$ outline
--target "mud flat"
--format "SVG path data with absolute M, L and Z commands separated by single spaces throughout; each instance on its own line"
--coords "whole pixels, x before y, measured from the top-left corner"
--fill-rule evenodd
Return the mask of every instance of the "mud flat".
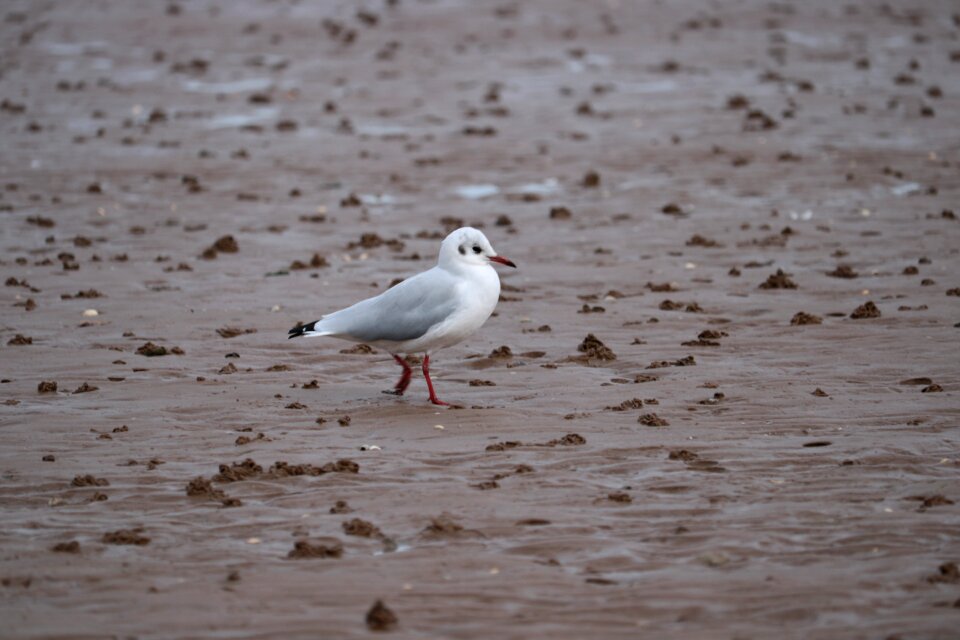
M 0 611 L 5 637 L 364 637 L 377 630 L 399 637 L 948 638 L 960 622 L 960 441 L 958 437 L 960 26 L 945 4 L 737 3 L 589 3 L 570 0 L 329 3 L 259 2 L 104 2 L 94 4 L 7 2 L 1 11 L 0 198 Z M 437 411 L 418 376 L 403 399 L 385 395 L 398 371 L 389 354 L 334 341 L 286 341 L 286 330 L 430 266 L 446 229 L 473 223 L 521 267 L 504 275 L 503 301 L 479 335 L 432 358 L 440 395 L 461 407 Z

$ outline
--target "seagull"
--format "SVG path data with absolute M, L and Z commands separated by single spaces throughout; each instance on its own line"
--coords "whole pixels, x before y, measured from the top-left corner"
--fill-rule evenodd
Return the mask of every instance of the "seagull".
M 323 316 L 320 320 L 297 326 L 290 330 L 287 338 L 327 336 L 368 344 L 387 350 L 404 371 L 392 391 L 383 392 L 401 396 L 410 384 L 412 369 L 399 354 L 423 353 L 422 368 L 432 404 L 449 405 L 437 397 L 429 373 L 430 353 L 460 342 L 480 328 L 492 313 L 499 299 L 500 279 L 492 263 L 517 268 L 512 261 L 497 254 L 483 233 L 473 227 L 462 227 L 450 233 L 441 243 L 437 265 L 405 280 L 377 296 L 363 300 L 349 307 Z

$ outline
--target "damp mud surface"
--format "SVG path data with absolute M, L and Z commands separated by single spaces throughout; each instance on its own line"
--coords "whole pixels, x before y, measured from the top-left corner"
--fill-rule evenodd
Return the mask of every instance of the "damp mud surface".
M 409 0 L 350 3 L 253 1 L 52 3 L 12 0 L 0 8 L 0 282 L 0 619 L 7 638 L 360 638 L 374 630 L 408 638 L 948 638 L 960 627 L 960 401 L 960 222 L 960 15 L 947 3 L 739 3 Z M 519 268 L 502 270 L 502 302 L 480 332 L 429 360 L 437 395 L 455 408 L 431 406 L 418 360 L 406 395 L 389 396 L 401 369 L 384 350 L 325 339 L 287 340 L 287 331 L 431 267 L 444 234 L 466 223 L 479 227 Z

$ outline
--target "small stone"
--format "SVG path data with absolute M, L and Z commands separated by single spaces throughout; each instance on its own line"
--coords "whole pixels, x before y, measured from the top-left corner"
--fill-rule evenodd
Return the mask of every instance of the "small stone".
M 851 313 L 850 318 L 855 319 L 865 319 L 881 317 L 881 312 L 872 301 L 867 301 L 867 302 L 859 306 Z
M 790 325 L 807 325 L 822 324 L 822 317 L 801 311 L 795 314 L 791 320 Z
M 287 557 L 291 559 L 333 558 L 338 558 L 342 556 L 343 552 L 343 547 L 338 541 L 331 544 L 311 543 L 307 540 L 299 540 L 294 544 L 294 549 L 289 552 Z
M 859 275 L 850 265 L 840 264 L 832 271 L 827 273 L 828 276 L 837 278 L 850 279 L 857 278 Z
M 492 359 L 508 359 L 513 357 L 512 351 L 509 346 L 503 345 L 493 350 L 492 350 L 488 357 Z
M 778 269 L 776 273 L 769 276 L 766 281 L 760 284 L 758 288 L 765 289 L 796 289 L 797 285 L 782 269 Z
M 155 344 L 151 342 L 147 342 L 136 350 L 136 353 L 148 357 L 155 357 L 164 356 L 168 354 L 167 348 Z
M 239 246 L 235 238 L 231 235 L 227 235 L 220 238 L 212 245 L 217 251 L 225 253 L 237 253 L 239 250 Z
M 377 600 L 368 611 L 366 615 L 366 623 L 368 628 L 373 631 L 388 631 L 394 629 L 398 623 L 398 619 L 395 613 L 388 608 L 381 600 Z
M 669 426 L 669 423 L 666 419 L 660 418 L 656 413 L 642 414 L 638 419 L 638 422 L 646 426 L 655 427 L 662 427 Z
M 337 500 L 334 506 L 329 509 L 329 513 L 334 514 L 338 514 L 349 513 L 353 511 L 346 501 L 342 500 Z
M 582 183 L 583 187 L 588 188 L 596 188 L 600 186 L 601 181 L 600 174 L 594 170 L 590 170 L 583 176 Z
M 590 333 L 584 339 L 578 347 L 578 351 L 585 354 L 589 358 L 607 361 L 611 361 L 616 360 L 616 356 L 613 351 L 609 348 L 600 340 L 594 334 Z
M 128 545 L 135 545 L 142 546 L 150 543 L 150 538 L 142 535 L 142 527 L 129 530 L 121 530 L 105 533 L 102 537 L 102 542 L 107 544 Z

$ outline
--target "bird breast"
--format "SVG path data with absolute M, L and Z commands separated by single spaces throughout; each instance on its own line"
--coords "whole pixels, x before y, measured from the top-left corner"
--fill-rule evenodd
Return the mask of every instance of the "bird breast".
M 478 311 L 482 313 L 485 320 L 493 312 L 499 299 L 501 286 L 499 275 L 492 266 L 486 265 L 478 269 L 474 275 L 477 280 L 476 286 L 471 287 L 471 292 L 467 294 L 469 298 L 473 298 Z
M 493 312 L 499 299 L 500 289 L 500 282 L 499 277 L 493 267 L 485 266 L 480 268 L 473 269 L 467 274 L 467 281 L 462 282 L 458 289 L 458 295 L 460 299 L 460 308 L 455 319 L 451 318 L 460 330 L 456 332 L 464 337 L 480 328 Z

